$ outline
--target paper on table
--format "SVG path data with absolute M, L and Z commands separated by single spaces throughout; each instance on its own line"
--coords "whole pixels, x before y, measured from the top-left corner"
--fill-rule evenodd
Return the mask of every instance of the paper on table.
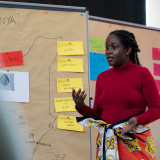
M 75 131 L 79 131 L 83 132 L 83 126 L 81 126 L 81 125 L 77 123 L 76 118 L 77 117 L 69 116 L 58 115 L 58 123 L 57 128 L 60 129 L 71 130 Z
M 56 112 L 60 112 L 71 111 L 76 111 L 75 106 L 75 102 L 74 102 L 72 97 L 67 97 L 65 98 L 54 98 L 54 101 Z
M 84 72 L 83 63 L 83 59 L 81 58 L 64 58 L 58 57 L 57 67 L 57 71 L 70 72 Z
M 57 92 L 72 92 L 72 88 L 74 88 L 77 92 L 80 87 L 82 91 L 83 89 L 83 85 L 82 78 L 58 78 L 57 81 Z
M 81 41 L 57 41 L 57 47 L 58 55 L 84 55 L 83 44 L 83 42 Z

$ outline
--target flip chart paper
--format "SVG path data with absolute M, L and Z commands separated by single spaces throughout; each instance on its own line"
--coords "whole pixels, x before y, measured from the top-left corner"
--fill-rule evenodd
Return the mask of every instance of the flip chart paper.
M 58 55 L 84 55 L 83 44 L 83 42 L 81 41 L 57 41 L 57 47 Z
M 154 63 L 154 75 L 159 76 L 160 76 L 160 64 L 158 64 Z
M 76 118 L 77 117 L 68 116 L 58 115 L 58 123 L 57 128 L 60 129 L 68 130 L 79 131 L 83 132 L 83 126 L 81 126 L 81 125 L 77 123 Z
M 90 51 L 105 51 L 104 40 L 105 39 L 101 38 L 89 37 L 89 47 Z
M 65 98 L 54 98 L 54 101 L 56 112 L 60 112 L 71 111 L 76 111 L 75 106 L 75 102 L 74 102 L 72 97 L 67 97 Z
M 153 60 L 160 60 L 160 48 L 152 48 Z
M 97 76 L 102 72 L 109 69 L 110 67 L 108 64 L 108 63 L 104 54 L 90 52 L 90 80 L 97 80 Z
M 29 102 L 29 73 L 27 72 L 20 72 L 8 71 L 10 72 L 4 71 L 0 71 L 0 101 L 18 102 Z
M 155 81 L 157 85 L 158 90 L 160 93 L 160 80 L 155 80 Z
M 68 72 L 84 72 L 83 63 L 83 59 L 81 58 L 64 58 L 58 57 L 57 67 L 57 71 Z
M 77 92 L 80 87 L 82 91 L 83 89 L 83 85 L 82 78 L 58 78 L 57 81 L 57 92 L 72 92 L 72 88 L 74 88 Z
M 15 66 L 19 65 L 23 65 L 23 58 L 22 51 L 15 51 L 13 52 L 8 52 L 0 53 L 0 67 Z

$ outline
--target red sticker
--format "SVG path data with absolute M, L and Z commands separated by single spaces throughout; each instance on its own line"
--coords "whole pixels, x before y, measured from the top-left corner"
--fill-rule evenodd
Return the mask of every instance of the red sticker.
M 15 66 L 19 65 L 23 65 L 23 56 L 22 51 L 13 51 L 15 52 L 10 52 L 0 53 L 0 67 Z

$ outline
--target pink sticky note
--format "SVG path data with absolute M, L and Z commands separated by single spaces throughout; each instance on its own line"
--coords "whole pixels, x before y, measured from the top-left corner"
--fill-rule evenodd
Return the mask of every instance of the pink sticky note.
M 15 66 L 19 65 L 23 65 L 23 56 L 22 51 L 13 51 L 15 52 L 10 52 L 0 53 L 0 67 Z
M 160 93 L 160 80 L 155 80 L 155 81 L 157 85 L 158 90 Z
M 159 76 L 160 76 L 160 64 L 158 64 L 154 63 L 154 75 Z
M 152 48 L 153 61 L 154 60 L 160 60 L 160 48 Z

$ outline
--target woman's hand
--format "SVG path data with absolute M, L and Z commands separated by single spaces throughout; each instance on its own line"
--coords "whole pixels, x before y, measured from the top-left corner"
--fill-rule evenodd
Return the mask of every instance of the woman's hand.
M 123 134 L 127 133 L 131 131 L 135 128 L 138 123 L 138 121 L 136 117 L 131 117 L 133 118 L 130 118 L 126 127 L 122 129 L 120 129 L 116 132 Z
M 85 95 L 85 91 L 82 91 L 81 93 L 81 87 L 78 91 L 77 93 L 73 87 L 72 89 L 72 96 L 77 108 L 80 109 L 84 107 L 84 101 L 87 95 L 86 93 Z

